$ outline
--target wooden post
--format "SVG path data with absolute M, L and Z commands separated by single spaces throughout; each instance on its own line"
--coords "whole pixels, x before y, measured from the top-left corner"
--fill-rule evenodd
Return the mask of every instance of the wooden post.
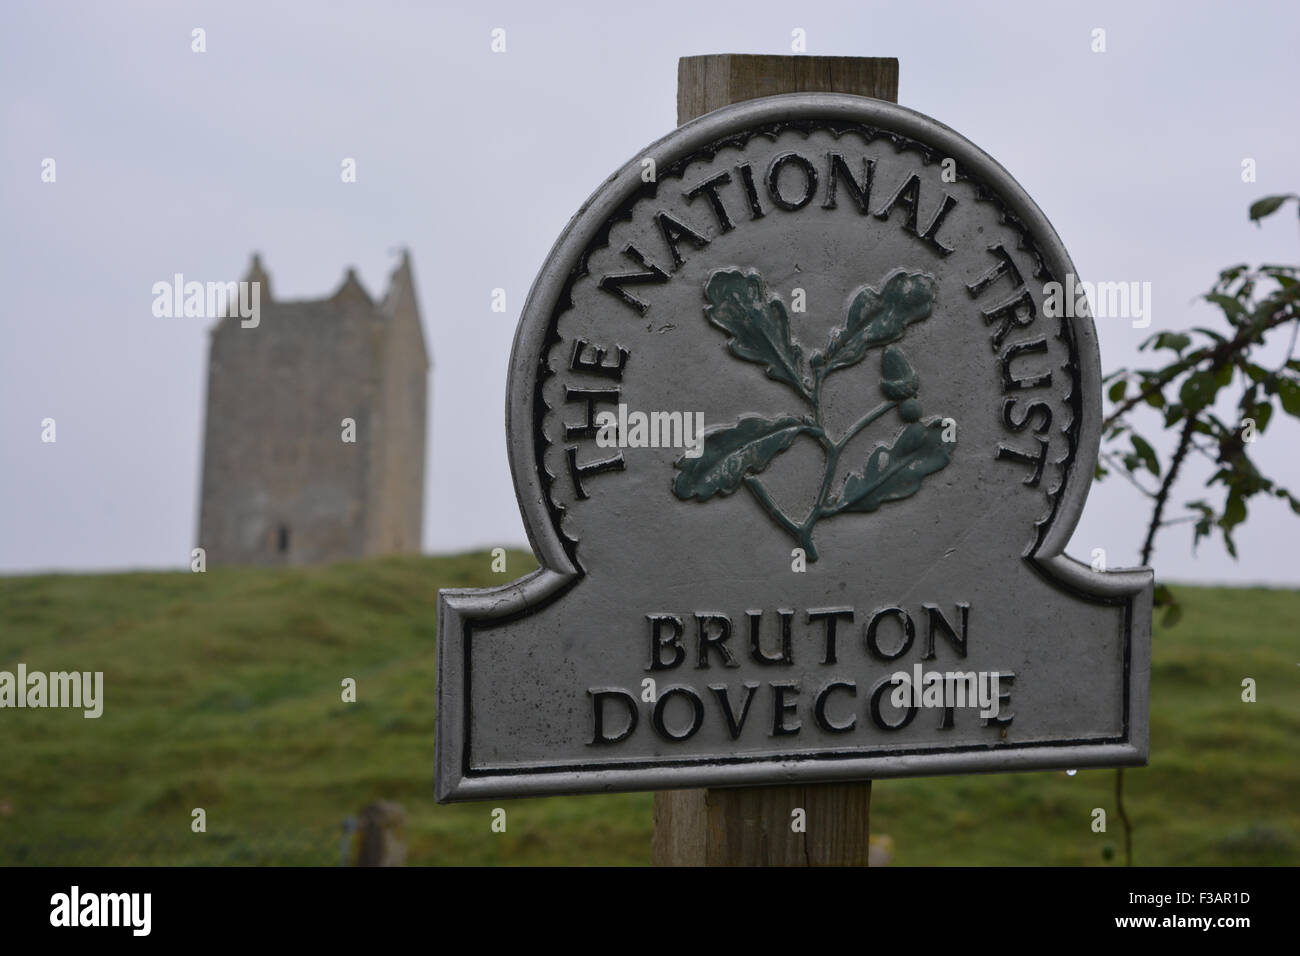
M 833 57 L 722 54 L 679 58 L 677 100 L 679 125 L 715 109 L 754 98 L 793 92 L 829 92 L 844 93 L 897 102 L 899 67 L 897 58 Z
M 868 865 L 870 782 L 667 791 L 654 794 L 653 863 L 663 866 L 768 865 Z M 823 57 L 721 54 L 680 58 L 677 97 L 679 125 L 717 108 L 753 98 L 792 92 L 839 92 L 897 102 L 898 60 L 893 58 Z M 796 809 L 804 812 L 802 833 L 792 829 Z

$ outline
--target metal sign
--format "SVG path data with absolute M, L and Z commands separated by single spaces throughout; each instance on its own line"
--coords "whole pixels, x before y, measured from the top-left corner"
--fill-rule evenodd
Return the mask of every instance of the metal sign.
M 835 94 L 795 94 L 750 101 L 710 113 L 661 139 L 605 183 L 564 230 L 530 293 L 513 346 L 506 420 L 514 482 L 540 571 L 502 588 L 440 592 L 436 794 L 441 801 L 533 794 L 867 779 L 909 775 L 1143 764 L 1146 759 L 1152 571 L 1101 571 L 1063 555 L 1092 480 L 1100 429 L 1099 349 L 1085 300 L 1061 303 L 1057 283 L 1075 283 L 1073 266 L 1049 222 L 1006 171 L 966 139 L 927 117 L 882 101 Z

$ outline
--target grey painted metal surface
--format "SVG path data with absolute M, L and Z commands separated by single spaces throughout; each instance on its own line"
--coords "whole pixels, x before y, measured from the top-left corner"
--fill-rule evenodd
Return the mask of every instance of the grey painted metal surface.
M 440 801 L 511 795 L 866 779 L 895 776 L 1143 764 L 1147 757 L 1151 570 L 1099 571 L 1063 555 L 1092 481 L 1100 428 L 1099 350 L 1091 317 L 1045 315 L 1045 285 L 1075 271 L 1051 224 L 1005 170 L 961 135 L 918 113 L 880 101 L 836 94 L 794 94 L 744 102 L 691 121 L 642 152 L 596 191 L 555 244 L 524 306 L 511 361 L 506 420 L 513 479 L 540 570 L 502 588 L 440 592 L 436 792 Z M 975 674 L 975 683 L 949 682 L 927 698 L 930 675 Z M 985 706 L 953 698 L 957 688 L 986 691 Z M 706 427 L 702 442 L 689 430 L 700 414 Z

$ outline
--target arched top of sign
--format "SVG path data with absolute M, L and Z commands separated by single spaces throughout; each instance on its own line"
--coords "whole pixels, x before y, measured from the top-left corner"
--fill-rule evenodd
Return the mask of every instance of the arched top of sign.
M 1003 224 L 1018 234 L 1018 248 L 1033 264 L 1033 280 L 1044 285 L 1075 273 L 1057 233 L 1034 202 L 1002 166 L 959 133 L 920 113 L 883 101 L 848 95 L 819 93 L 774 96 L 725 107 L 686 124 L 653 144 L 608 179 L 573 217 L 551 251 L 527 298 L 514 343 L 507 394 L 507 431 L 512 472 L 530 541 L 549 581 L 529 581 L 530 603 L 582 573 L 577 541 L 565 536 L 544 458 L 548 441 L 541 424 L 548 410 L 542 389 L 549 374 L 547 351 L 557 339 L 557 323 L 571 304 L 570 292 L 587 274 L 588 257 L 608 244 L 610 231 L 641 200 L 654 197 L 663 184 L 676 181 L 688 164 L 728 148 L 740 148 L 757 137 L 775 138 L 789 132 L 824 132 L 869 143 L 886 142 L 897 153 L 913 152 L 924 166 L 955 160 L 954 179 L 974 187 L 976 200 L 993 204 Z M 1098 345 L 1091 316 L 1083 308 L 1061 319 L 1058 334 L 1069 354 L 1071 420 L 1063 430 L 1069 446 L 1056 486 L 1049 489 L 1050 509 L 1039 521 L 1025 555 L 1056 579 L 1097 596 L 1129 594 L 1144 581 L 1124 574 L 1099 575 L 1062 556 L 1078 520 L 1093 476 L 1100 437 L 1100 378 Z M 646 157 L 654 160 L 657 175 L 649 182 L 644 175 Z

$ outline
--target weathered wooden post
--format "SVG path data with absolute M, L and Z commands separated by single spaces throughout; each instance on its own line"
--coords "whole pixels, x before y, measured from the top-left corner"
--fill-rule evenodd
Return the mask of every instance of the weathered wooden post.
M 1100 436 L 1101 377 L 1095 331 L 1067 253 L 1047 219 L 1004 168 L 954 129 L 896 105 L 897 65 L 891 60 L 720 56 L 681 61 L 678 129 L 649 146 L 596 190 L 556 242 L 526 301 L 512 353 L 505 423 L 514 484 L 540 570 L 505 587 L 439 595 L 437 799 L 630 790 L 677 791 L 656 797 L 655 860 L 668 864 L 866 864 L 871 779 L 905 776 L 1140 764 L 1146 762 L 1151 571 L 1091 568 L 1064 555 L 1092 479 Z
M 898 102 L 899 64 L 897 58 L 715 54 L 680 58 L 678 67 L 677 118 L 680 125 L 721 107 L 756 98 L 787 93 L 810 92 L 842 93 Z
M 868 865 L 871 781 L 845 783 L 701 790 L 660 791 L 655 794 L 653 856 L 655 865 Z M 813 92 L 843 93 L 897 102 L 899 67 L 897 58 L 833 57 L 718 54 L 680 58 L 678 70 L 677 108 L 679 125 L 720 107 L 750 99 L 784 93 Z M 803 810 L 802 828 L 792 829 L 792 811 Z

